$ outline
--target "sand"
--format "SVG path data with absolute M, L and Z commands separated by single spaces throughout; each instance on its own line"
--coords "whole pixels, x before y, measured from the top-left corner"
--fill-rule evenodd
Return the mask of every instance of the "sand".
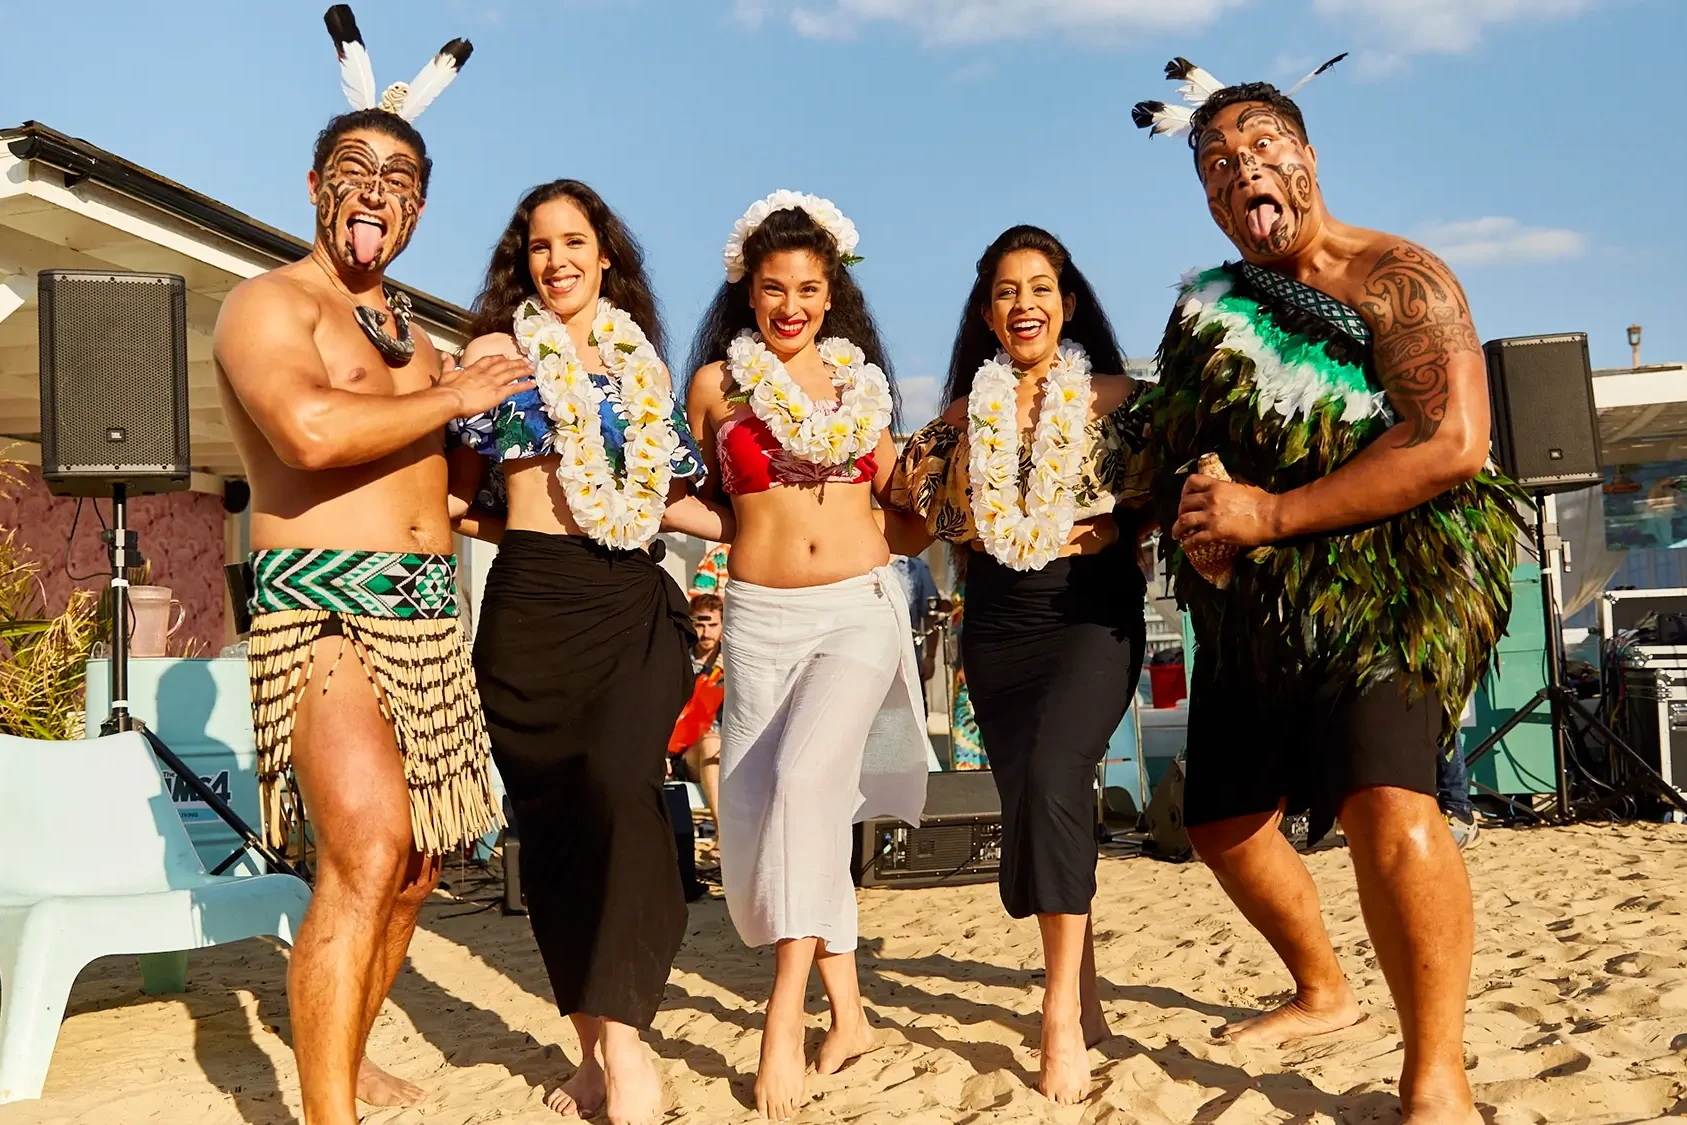
M 1035 924 L 1005 919 L 992 885 L 861 892 L 862 984 L 883 1045 L 833 1077 L 814 1079 L 802 1122 L 984 1123 L 1361 1122 L 1397 1120 L 1400 1034 L 1361 921 L 1347 853 L 1338 847 L 1309 856 L 1335 943 L 1370 1019 L 1358 1027 L 1282 1051 L 1213 1044 L 1208 1030 L 1224 1020 L 1285 999 L 1288 981 L 1266 945 L 1234 913 L 1205 868 L 1109 854 L 1101 863 L 1096 922 L 1102 997 L 1116 1035 L 1092 1052 L 1097 1089 L 1084 1106 L 1054 1107 L 1035 1092 L 1039 957 Z M 1479 919 L 1468 1033 L 1468 1069 L 1486 1120 L 1493 1122 L 1642 1122 L 1687 1109 L 1687 827 L 1651 825 L 1487 832 L 1469 858 Z M 96 962 L 77 983 L 42 1101 L 0 1106 L 0 1124 L 290 1125 L 300 1120 L 284 998 L 285 951 L 253 941 L 196 956 L 185 996 L 144 997 L 133 958 Z M 424 1108 L 370 1110 L 374 1125 L 461 1125 L 554 1122 L 541 1093 L 573 1067 L 526 921 L 481 908 L 499 888 L 474 870 L 451 873 L 459 902 L 441 896 L 427 906 L 406 967 L 373 1033 L 371 1057 L 432 1092 Z M 771 956 L 739 945 L 720 900 L 693 905 L 689 932 L 653 1035 L 673 1123 L 755 1121 L 751 1091 Z M 811 993 L 811 1049 L 823 1029 L 823 1002 Z

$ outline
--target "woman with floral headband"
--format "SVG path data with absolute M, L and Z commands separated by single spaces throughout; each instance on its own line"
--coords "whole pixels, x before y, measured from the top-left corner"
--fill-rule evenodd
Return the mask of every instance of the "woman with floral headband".
M 475 646 L 475 665 L 495 758 L 522 838 L 521 873 L 533 930 L 559 1006 L 580 1035 L 582 1061 L 577 1073 L 546 1100 L 560 1114 L 590 1116 L 603 1107 L 616 1125 L 654 1121 L 661 1112 L 661 1083 L 640 1035 L 657 1012 L 687 916 L 663 790 L 667 742 L 692 687 L 688 603 L 647 546 L 661 528 L 717 539 L 731 537 L 720 517 L 687 492 L 705 472 L 662 363 L 663 335 L 637 241 L 598 195 L 579 181 L 561 180 L 536 188 L 523 199 L 493 252 L 464 361 L 487 355 L 525 356 L 534 366 L 537 388 L 452 427 L 461 448 L 452 453 L 454 508 L 460 532 L 501 543 L 486 585 Z M 487 461 L 503 471 L 507 514 L 474 505 Z
M 1019 225 L 1002 234 L 981 257 L 952 351 L 945 414 L 910 438 L 895 471 L 887 525 L 905 552 L 940 538 L 966 548 L 966 601 L 960 653 L 983 747 L 1001 797 L 1003 828 L 1000 891 L 1011 917 L 1037 916 L 1045 952 L 1041 1090 L 1056 1103 L 1080 1101 L 1088 1086 L 1087 1048 L 1108 1034 L 1096 987 L 1090 907 L 1096 888 L 1095 770 L 1134 693 L 1143 655 L 1145 580 L 1134 559 L 1138 524 L 1122 507 L 1145 502 L 1141 460 L 1131 454 L 1127 421 L 1140 386 L 1120 372 L 1125 366 L 1108 319 L 1063 244 L 1043 229 Z
M 725 252 L 726 276 L 693 345 L 689 417 L 736 517 L 723 640 L 727 693 L 723 715 L 719 821 L 723 882 L 733 920 L 748 945 L 776 945 L 775 979 L 766 1017 L 756 1089 L 758 1109 L 780 1121 L 797 1112 L 804 1084 L 804 999 L 811 966 L 818 965 L 833 1021 L 813 1065 L 826 1074 L 872 1046 L 856 976 L 857 917 L 850 867 L 853 821 L 886 814 L 917 824 L 933 757 L 926 738 L 908 610 L 872 500 L 887 488 L 895 454 L 890 432 L 896 401 L 884 349 L 862 293 L 847 268 L 857 241 L 854 226 L 827 200 L 780 191 L 753 206 L 737 225 Z

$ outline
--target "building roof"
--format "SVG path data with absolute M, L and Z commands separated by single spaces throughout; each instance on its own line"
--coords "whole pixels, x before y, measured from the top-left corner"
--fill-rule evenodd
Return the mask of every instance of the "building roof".
M 223 297 L 242 280 L 307 255 L 310 244 L 84 141 L 32 121 L 0 130 L 0 436 L 35 441 L 39 433 L 39 359 L 34 277 L 41 269 L 106 269 L 162 272 L 183 275 L 188 287 L 189 404 L 194 469 L 224 477 L 239 477 L 243 472 L 224 421 L 211 361 L 211 335 Z M 392 284 L 409 295 L 418 321 L 439 343 L 460 344 L 466 339 L 469 313 L 460 307 L 398 282 Z

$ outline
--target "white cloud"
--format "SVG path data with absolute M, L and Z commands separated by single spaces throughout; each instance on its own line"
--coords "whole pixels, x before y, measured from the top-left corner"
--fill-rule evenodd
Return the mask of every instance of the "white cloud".
M 759 30 L 763 25 L 772 8 L 771 0 L 734 0 L 732 14 L 736 21 L 751 30 Z
M 1529 227 L 1510 217 L 1485 217 L 1476 219 L 1432 224 L 1418 231 L 1418 240 L 1453 265 L 1495 265 L 1555 261 L 1580 257 L 1586 252 L 1586 237 L 1578 231 L 1562 228 Z
M 1361 73 L 1374 78 L 1398 69 L 1409 55 L 1435 53 L 1463 53 L 1476 47 L 1487 28 L 1504 23 L 1545 21 L 1570 18 L 1597 6 L 1605 0 L 1312 0 L 1311 6 L 1316 14 L 1351 27 L 1363 46 L 1356 59 Z
M 927 44 L 956 44 L 1029 38 L 1050 33 L 1073 35 L 1132 35 L 1199 31 L 1212 27 L 1226 11 L 1249 5 L 1257 0 L 795 0 L 788 21 L 799 34 L 816 39 L 847 39 L 873 23 L 907 28 Z M 1358 41 L 1357 63 L 1364 72 L 1375 75 L 1394 69 L 1410 54 L 1468 52 L 1489 28 L 1499 24 L 1570 18 L 1608 0 L 1304 0 L 1316 16 L 1345 27 Z M 733 0 L 733 17 L 750 27 L 760 27 L 774 12 L 772 0 Z M 1274 7 L 1285 0 L 1269 0 Z

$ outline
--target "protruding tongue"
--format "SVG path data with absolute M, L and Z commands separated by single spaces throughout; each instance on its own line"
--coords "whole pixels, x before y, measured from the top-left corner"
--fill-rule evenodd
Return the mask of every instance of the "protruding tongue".
M 1264 201 L 1250 208 L 1247 215 L 1247 224 L 1250 233 L 1255 240 L 1261 242 L 1265 241 L 1280 215 L 1280 209 L 1271 201 Z
M 361 266 L 370 266 L 375 262 L 380 252 L 383 238 L 383 233 L 379 227 L 371 223 L 353 222 L 350 226 L 350 233 L 355 262 Z

